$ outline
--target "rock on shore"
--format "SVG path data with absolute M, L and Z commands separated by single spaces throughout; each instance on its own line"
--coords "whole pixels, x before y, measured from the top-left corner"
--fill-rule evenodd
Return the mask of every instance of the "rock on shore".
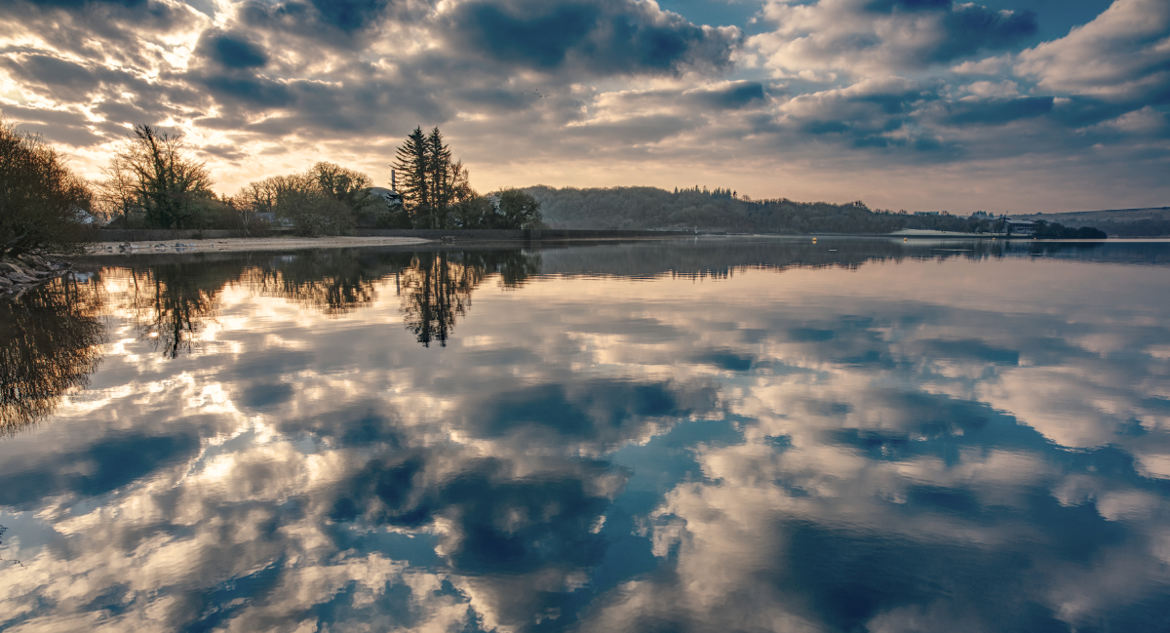
M 0 297 L 4 298 L 21 295 L 26 291 L 47 281 L 65 274 L 70 270 L 69 264 L 49 259 L 37 254 L 27 253 L 16 256 L 0 258 Z

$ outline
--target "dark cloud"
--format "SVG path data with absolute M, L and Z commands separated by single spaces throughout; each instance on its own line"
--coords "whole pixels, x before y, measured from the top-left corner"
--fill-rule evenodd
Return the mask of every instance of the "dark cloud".
M 198 46 L 197 52 L 226 68 L 233 69 L 256 68 L 265 66 L 268 61 L 268 56 L 264 50 L 241 34 L 219 31 L 212 29 L 202 33 Z
M 751 355 L 739 353 L 729 349 L 706 350 L 691 357 L 692 362 L 711 365 L 727 371 L 749 371 L 755 363 L 755 358 Z
M 462 572 L 522 574 L 537 571 L 548 565 L 584 565 L 597 561 L 604 543 L 591 528 L 610 500 L 591 491 L 588 480 L 611 474 L 609 465 L 590 461 L 563 462 L 534 476 L 515 481 L 511 476 L 514 465 L 498 459 L 465 460 L 456 473 L 427 472 L 428 467 L 442 466 L 442 456 L 424 453 L 401 458 L 390 457 L 371 460 L 350 479 L 342 482 L 330 513 L 334 521 L 353 521 L 358 519 L 373 524 L 418 528 L 442 516 L 451 522 L 458 547 L 447 554 L 453 567 Z
M 137 26 L 172 25 L 179 17 L 171 6 L 154 0 L 31 0 L 27 2 L 10 2 L 10 8 L 16 8 L 20 5 L 26 5 L 35 11 L 56 10 L 78 13 L 83 20 L 94 20 L 93 26 L 98 26 L 97 22 L 103 18 L 116 20 Z
M 351 32 L 364 28 L 381 15 L 389 4 L 389 0 L 311 0 L 311 3 L 325 23 L 347 32 Z
M 69 493 L 85 496 L 100 495 L 126 484 L 160 467 L 186 459 L 198 450 L 198 438 L 187 430 L 166 435 L 150 435 L 139 432 L 112 436 L 68 453 L 62 454 L 59 459 L 22 470 L 5 472 L 0 478 L 0 504 L 21 507 L 41 500 L 49 495 Z
M 915 155 L 928 154 L 933 160 L 957 153 L 958 147 L 953 143 L 942 140 L 917 125 L 920 110 L 940 99 L 935 85 L 923 86 L 907 82 L 880 83 L 859 84 L 843 90 L 835 90 L 799 97 L 793 100 L 794 114 L 782 126 L 799 134 L 813 137 L 822 142 L 837 142 L 853 148 L 885 151 L 906 150 L 907 157 L 913 159 Z
M 939 46 L 932 52 L 930 61 L 943 62 L 971 55 L 979 51 L 1008 49 L 1019 44 L 1036 33 L 1038 26 L 1036 15 L 1032 11 L 1010 12 L 1005 13 L 974 4 L 958 5 L 944 17 L 945 37 Z
M 483 437 L 496 437 L 519 433 L 530 441 L 550 435 L 561 438 L 594 439 L 603 443 L 617 444 L 639 434 L 651 418 L 682 418 L 698 412 L 707 413 L 715 407 L 715 393 L 708 387 L 683 388 L 669 383 L 630 384 L 626 382 L 597 380 L 578 384 L 548 384 L 500 394 L 482 402 L 473 403 L 469 408 L 468 423 Z M 551 440 L 550 445 L 558 445 L 561 441 Z
M 677 15 L 626 0 L 606 0 L 594 3 L 578 2 L 552 5 L 521 0 L 501 5 L 485 2 L 472 2 L 459 6 L 450 17 L 447 26 L 448 42 L 472 53 L 485 55 L 496 62 L 519 65 L 538 70 L 553 71 L 569 66 L 596 74 L 673 73 L 687 67 L 726 67 L 737 40 L 726 32 L 698 26 Z
M 78 64 L 48 55 L 34 54 L 24 56 L 18 61 L 12 58 L 6 58 L 2 63 L 19 76 L 27 80 L 39 81 L 52 86 L 58 91 L 63 86 L 82 84 L 81 88 L 85 89 L 96 80 L 93 73 L 87 68 Z
M 705 106 L 721 109 L 739 109 L 760 103 L 766 100 L 766 93 L 764 87 L 761 83 L 752 81 L 741 81 L 720 89 L 701 92 L 697 95 L 700 102 Z
M 1053 111 L 1053 97 L 1021 97 L 1013 99 L 1001 99 L 978 101 L 960 101 L 949 105 L 950 113 L 945 122 L 954 125 L 991 125 L 1007 123 L 1021 119 L 1042 116 Z
M 1125 102 L 1109 101 L 1087 96 L 1074 96 L 1055 100 L 1050 116 L 1054 120 L 1071 127 L 1083 127 L 1099 123 L 1116 118 L 1140 106 Z
M 943 62 L 972 54 L 980 50 L 995 50 L 1009 48 L 1020 43 L 1037 32 L 1038 26 L 1036 14 L 1030 11 L 1015 11 L 1003 12 L 973 3 L 955 3 L 951 0 L 873 0 L 863 7 L 869 12 L 889 14 L 927 12 L 935 12 L 942 15 L 943 38 L 924 61 Z
M 29 3 L 35 6 L 55 8 L 78 9 L 93 5 L 106 5 L 125 8 L 131 8 L 136 9 L 144 7 L 151 3 L 147 0 L 30 0 Z
M 311 0 L 307 2 L 292 1 L 271 3 L 260 0 L 247 0 L 238 12 L 243 25 L 249 28 L 294 35 L 338 48 L 354 48 L 361 45 L 388 20 L 421 20 L 429 10 L 430 0 L 415 2 L 408 0 Z
M 287 86 L 278 82 L 252 76 L 236 76 L 219 74 L 196 79 L 205 86 L 218 101 L 225 102 L 236 102 L 251 106 L 258 106 L 272 108 L 290 105 L 294 97 Z
M 788 3 L 774 2 L 768 4 L 764 14 L 774 25 L 775 31 L 752 36 L 748 47 L 758 50 L 765 58 L 765 65 L 792 75 L 816 72 L 820 81 L 830 81 L 838 75 L 863 75 L 872 70 L 884 75 L 904 69 L 918 69 L 971 56 L 981 51 L 1004 50 L 1019 46 L 1037 32 L 1036 15 L 1027 11 L 1000 11 L 972 3 L 894 0 L 843 0 L 835 2 Z

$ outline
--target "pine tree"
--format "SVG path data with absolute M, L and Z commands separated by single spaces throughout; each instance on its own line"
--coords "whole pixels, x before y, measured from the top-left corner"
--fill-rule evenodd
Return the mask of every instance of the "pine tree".
M 439 128 L 434 127 L 428 136 L 424 134 L 418 126 L 397 150 L 394 168 L 403 174 L 401 194 L 415 226 L 436 229 L 451 228 L 451 208 L 474 195 L 467 184 L 467 174 L 460 161 L 453 161 L 450 148 L 444 143 Z
M 419 226 L 430 222 L 432 201 L 428 175 L 430 170 L 428 158 L 428 142 L 420 127 L 416 127 L 403 144 L 397 150 L 394 168 L 402 174 L 402 187 L 400 192 L 415 225 Z
M 427 139 L 426 152 L 431 189 L 430 199 L 432 203 L 431 217 L 432 228 L 448 228 L 447 211 L 452 202 L 454 193 L 452 185 L 456 175 L 452 173 L 452 158 L 450 148 L 443 142 L 439 127 L 434 127 Z

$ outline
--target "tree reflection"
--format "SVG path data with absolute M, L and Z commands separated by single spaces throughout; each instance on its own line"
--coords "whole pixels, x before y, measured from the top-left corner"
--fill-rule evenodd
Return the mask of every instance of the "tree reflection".
M 13 300 L 0 302 L 0 433 L 6 434 L 37 421 L 52 412 L 65 392 L 71 388 L 83 386 L 99 360 L 103 326 L 97 317 L 102 305 L 101 295 L 95 284 L 81 282 L 69 276 L 48 283 Z
M 193 349 L 193 343 L 205 320 L 214 315 L 218 296 L 226 285 L 240 277 L 245 266 L 239 261 L 216 261 L 186 258 L 182 260 L 156 264 L 144 270 L 131 270 L 131 305 L 135 311 L 143 337 L 148 338 L 165 357 L 173 359 Z
M 428 348 L 433 340 L 444 346 L 454 326 L 456 316 L 463 316 L 471 304 L 471 292 L 483 278 L 483 269 L 465 265 L 453 260 L 448 252 L 416 254 L 409 267 L 403 270 L 397 280 L 399 291 L 402 298 L 406 327 L 416 335 L 418 341 Z
M 338 315 L 346 313 L 357 307 L 372 303 L 376 295 L 374 282 L 384 267 L 379 259 L 364 257 L 360 251 L 344 250 L 315 251 L 276 257 L 269 265 L 257 270 L 254 283 L 263 294 L 285 298 L 320 310 L 328 315 Z
M 505 286 L 516 287 L 540 269 L 540 257 L 517 251 L 444 251 L 421 253 L 414 255 L 409 265 L 397 275 L 396 282 L 407 327 L 426 348 L 436 341 L 444 347 L 458 316 L 464 316 L 471 305 L 471 292 L 490 274 L 499 273 Z

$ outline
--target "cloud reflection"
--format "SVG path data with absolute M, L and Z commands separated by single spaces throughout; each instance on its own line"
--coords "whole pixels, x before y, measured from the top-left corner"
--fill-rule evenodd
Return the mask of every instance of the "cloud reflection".
M 1166 619 L 1170 441 L 1167 431 L 1166 275 L 1145 246 L 1039 252 L 867 242 L 822 244 L 767 241 L 602 246 L 517 253 L 362 251 L 332 255 L 252 256 L 226 259 L 219 283 L 173 280 L 212 298 L 214 316 L 196 330 L 206 343 L 165 359 L 139 335 L 139 314 L 122 308 L 132 279 L 166 280 L 162 267 L 102 271 L 110 291 L 106 357 L 85 391 L 62 401 L 52 422 L 0 442 L 0 524 L 6 525 L 3 558 L 24 564 L 0 574 L 0 627 L 16 631 L 40 628 L 278 630 L 588 630 L 1019 631 L 1104 627 L 1151 630 Z M 449 304 L 445 346 L 423 347 L 414 326 L 423 297 Z

